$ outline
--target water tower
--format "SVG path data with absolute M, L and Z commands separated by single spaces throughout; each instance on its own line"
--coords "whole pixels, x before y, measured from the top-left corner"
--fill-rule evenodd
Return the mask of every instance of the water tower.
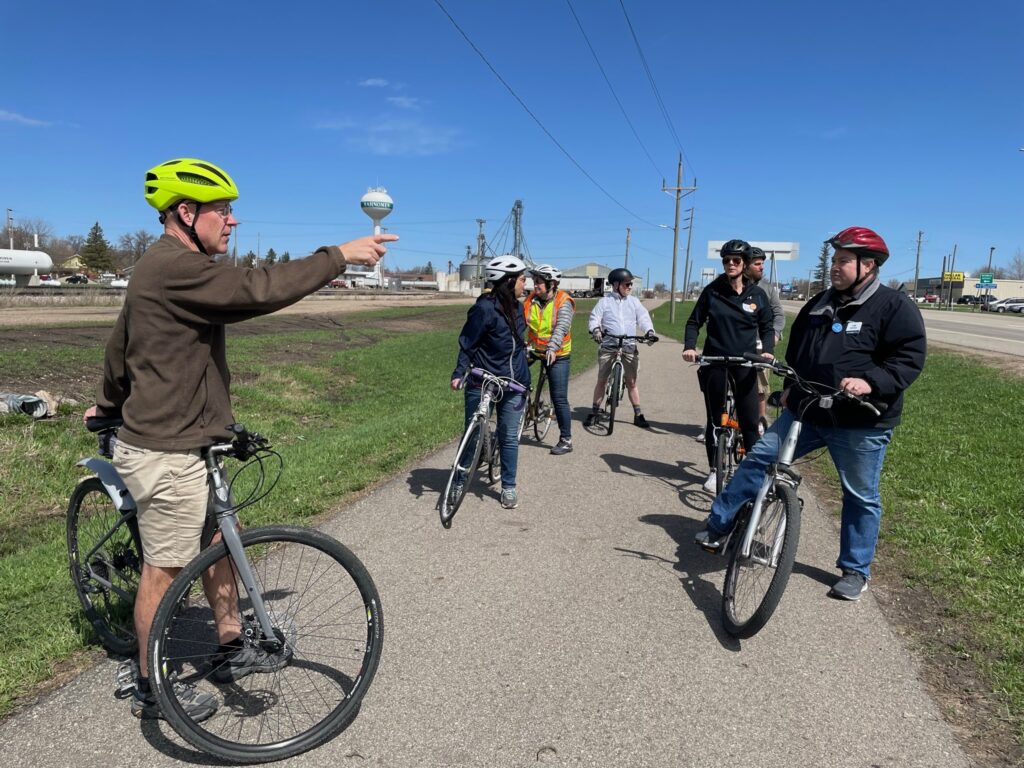
M 382 187 L 373 187 L 361 198 L 360 205 L 364 213 L 374 221 L 374 235 L 381 234 L 380 221 L 393 211 L 393 200 L 387 193 L 386 189 Z
M 386 189 L 382 187 L 371 187 L 365 195 L 361 198 L 360 205 L 364 213 L 371 218 L 374 224 L 373 235 L 381 235 L 380 221 L 393 211 L 393 199 L 388 195 Z M 372 283 L 379 288 L 384 288 L 382 260 L 377 262 L 372 273 Z

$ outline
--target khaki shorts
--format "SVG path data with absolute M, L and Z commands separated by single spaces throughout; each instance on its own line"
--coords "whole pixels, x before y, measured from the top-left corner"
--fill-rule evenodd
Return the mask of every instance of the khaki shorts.
M 208 496 L 207 471 L 199 450 L 162 452 L 136 447 L 119 440 L 114 447 L 113 463 L 136 502 L 138 509 L 138 519 L 145 562 L 153 566 L 169 568 L 183 567 L 198 554 L 207 511 Z
M 762 368 L 757 368 L 757 390 L 760 397 L 766 397 L 771 392 L 769 380 L 769 370 Z
M 622 359 L 624 370 L 624 379 L 635 382 L 638 372 L 639 357 L 638 350 L 635 349 L 631 352 L 623 350 Z M 606 381 L 610 375 L 612 364 L 616 356 L 615 350 L 607 350 L 600 348 L 598 356 L 599 360 L 598 379 Z

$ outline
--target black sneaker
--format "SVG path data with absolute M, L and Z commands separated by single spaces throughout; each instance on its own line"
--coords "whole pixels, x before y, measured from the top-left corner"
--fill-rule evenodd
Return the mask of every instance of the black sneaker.
M 277 671 L 285 667 L 291 659 L 291 651 L 286 646 L 276 653 L 271 653 L 260 647 L 245 645 L 229 654 L 223 655 L 215 655 L 211 660 L 213 671 L 211 677 L 219 683 L 228 683 L 239 680 L 253 673 L 268 673 Z
M 859 600 L 860 596 L 868 589 L 867 578 L 861 574 L 850 570 L 844 570 L 843 575 L 832 587 L 829 594 L 834 597 L 851 601 Z
M 172 685 L 174 692 L 186 715 L 195 722 L 200 722 L 210 717 L 217 711 L 219 704 L 217 697 L 212 694 L 198 691 L 192 685 L 176 682 Z M 136 690 L 132 698 L 131 712 L 134 717 L 141 719 L 164 719 L 154 692 L 150 691 L 144 695 Z
M 599 418 L 599 412 L 590 412 L 586 417 L 584 423 L 584 427 L 592 427 L 598 422 Z
M 550 453 L 554 455 L 562 455 L 572 451 L 573 448 L 571 439 L 560 438 L 558 442 L 554 447 L 550 449 Z
M 634 425 L 645 429 L 649 429 L 650 425 L 642 413 L 634 415 Z
M 707 527 L 695 535 L 695 543 L 708 552 L 717 553 L 725 541 L 726 535 L 718 533 Z

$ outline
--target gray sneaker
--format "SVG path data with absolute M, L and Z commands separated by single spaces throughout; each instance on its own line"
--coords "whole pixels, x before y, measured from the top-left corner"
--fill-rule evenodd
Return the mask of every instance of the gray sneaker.
M 210 717 L 217 711 L 219 704 L 217 697 L 212 694 L 198 691 L 192 685 L 176 682 L 172 685 L 174 692 L 186 715 L 195 722 L 200 722 Z M 142 696 L 137 689 L 132 697 L 131 712 L 134 717 L 141 719 L 164 719 L 153 690 Z
M 516 509 L 518 506 L 518 496 L 515 488 L 504 488 L 501 492 L 500 502 L 503 509 Z
M 843 575 L 832 587 L 829 594 L 834 597 L 847 600 L 854 601 L 858 600 L 868 587 L 867 578 L 861 574 L 850 570 L 844 570 Z
M 550 449 L 550 453 L 554 455 L 563 455 L 573 450 L 572 442 L 571 439 L 560 438 L 558 442 L 554 447 Z
M 711 528 L 707 527 L 695 535 L 695 543 L 705 550 L 716 554 L 724 542 L 726 535 L 716 533 Z
M 268 673 L 277 671 L 285 667 L 291 659 L 291 650 L 286 647 L 275 653 L 270 653 L 261 647 L 246 645 L 227 655 L 216 655 L 210 659 L 214 670 L 211 676 L 217 683 L 228 683 L 239 680 L 253 673 Z

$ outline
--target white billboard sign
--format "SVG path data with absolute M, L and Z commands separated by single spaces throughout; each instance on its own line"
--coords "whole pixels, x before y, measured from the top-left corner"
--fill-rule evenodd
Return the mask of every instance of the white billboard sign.
M 761 248 L 769 260 L 787 261 L 799 259 L 799 242 L 761 241 L 749 241 L 751 245 Z M 720 250 L 726 240 L 710 240 L 708 244 L 707 258 L 716 261 L 720 260 Z

